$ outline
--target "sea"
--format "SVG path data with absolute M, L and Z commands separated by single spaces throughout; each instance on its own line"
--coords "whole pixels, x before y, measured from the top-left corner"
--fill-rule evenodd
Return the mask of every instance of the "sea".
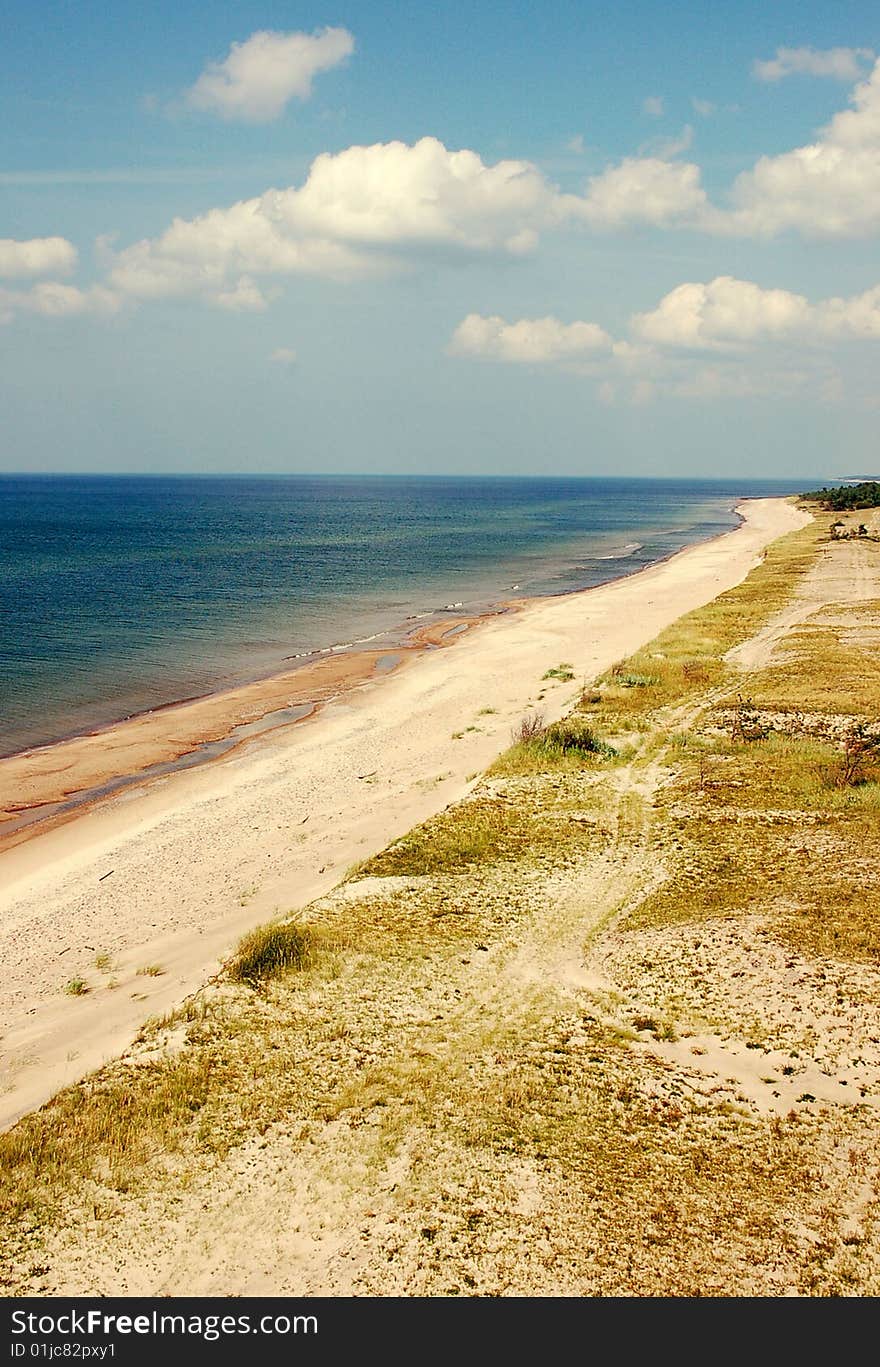
M 483 612 L 511 598 L 555 595 L 588 588 L 631 573 L 738 525 L 735 505 L 741 498 L 789 495 L 806 486 L 792 481 L 561 478 L 361 477 L 153 477 L 0 475 L 0 756 L 47 744 L 166 704 L 270 674 L 327 651 L 399 643 L 413 626 L 449 614 Z

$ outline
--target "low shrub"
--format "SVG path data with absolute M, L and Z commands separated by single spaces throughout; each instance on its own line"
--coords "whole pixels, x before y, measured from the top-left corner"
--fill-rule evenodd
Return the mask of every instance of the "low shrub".
M 514 744 L 529 744 L 542 734 L 544 727 L 544 713 L 529 713 L 524 716 L 511 732 L 511 739 Z
M 309 930 L 294 923 L 273 923 L 255 929 L 243 937 L 239 944 L 236 955 L 228 967 L 229 976 L 235 981 L 253 985 L 262 980 L 277 976 L 291 970 L 300 970 L 307 966 L 313 954 L 313 938 Z
M 535 738 L 533 743 L 549 756 L 569 756 L 599 755 L 605 757 L 613 757 L 617 753 L 614 748 L 596 736 L 588 723 L 577 717 L 567 717 L 548 726 Z

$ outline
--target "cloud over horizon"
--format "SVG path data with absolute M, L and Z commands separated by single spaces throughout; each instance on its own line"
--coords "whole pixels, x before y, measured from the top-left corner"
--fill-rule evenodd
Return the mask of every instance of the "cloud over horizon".
M 484 317 L 472 312 L 457 326 L 448 348 L 451 355 L 479 356 L 517 363 L 544 363 L 584 358 L 611 350 L 611 337 L 595 323 L 581 322 L 565 324 L 554 318 L 523 319 L 509 324 L 500 316 Z
M 580 320 L 566 323 L 554 317 L 509 321 L 499 316 L 467 315 L 454 331 L 447 350 L 450 355 L 522 364 L 552 364 L 602 380 L 600 396 L 607 402 L 621 381 L 631 382 L 630 398 L 641 403 L 663 391 L 679 397 L 753 395 L 772 396 L 776 376 L 779 396 L 790 393 L 794 375 L 805 385 L 821 371 L 827 383 L 828 362 L 820 353 L 838 342 L 880 340 L 880 285 L 848 298 L 833 297 L 811 304 L 806 297 L 784 290 L 763 288 L 752 282 L 724 275 L 707 282 L 685 282 L 668 292 L 652 310 L 630 316 L 628 337 L 615 340 L 597 322 Z M 712 365 L 693 364 L 692 358 L 702 352 L 714 354 Z M 772 348 L 785 341 L 785 353 Z

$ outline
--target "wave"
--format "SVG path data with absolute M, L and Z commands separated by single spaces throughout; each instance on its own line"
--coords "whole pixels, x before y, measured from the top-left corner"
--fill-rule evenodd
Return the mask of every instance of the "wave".
M 603 561 L 627 558 L 644 547 L 644 543 L 629 543 L 620 549 L 601 556 L 596 556 L 596 560 Z

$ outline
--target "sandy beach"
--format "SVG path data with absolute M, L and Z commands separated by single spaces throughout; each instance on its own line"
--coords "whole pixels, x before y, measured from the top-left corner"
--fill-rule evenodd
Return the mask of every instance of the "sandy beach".
M 91 736 L 0 762 L 0 805 L 8 816 L 37 804 L 49 810 L 71 792 L 102 785 L 112 776 L 166 761 L 277 709 L 319 703 L 310 719 L 248 738 L 218 761 L 133 785 L 24 840 L 18 831 L 0 855 L 0 959 L 4 987 L 0 1008 L 0 1123 L 5 1125 L 126 1047 L 144 1020 L 169 1010 L 210 977 L 242 932 L 260 922 L 308 903 L 334 886 L 348 867 L 461 795 L 510 740 L 511 729 L 528 710 L 540 711 L 548 722 L 566 711 L 582 684 L 656 635 L 665 625 L 743 580 L 769 542 L 809 520 L 784 499 L 744 501 L 742 526 L 640 573 L 582 593 L 518 604 L 518 610 L 472 624 L 468 619 L 443 623 L 444 637 L 413 639 L 387 674 L 376 675 L 381 651 L 331 659 L 242 689 L 157 712 Z M 543 679 L 545 672 L 565 662 L 573 680 Z M 65 989 L 79 979 L 87 990 L 77 995 Z

